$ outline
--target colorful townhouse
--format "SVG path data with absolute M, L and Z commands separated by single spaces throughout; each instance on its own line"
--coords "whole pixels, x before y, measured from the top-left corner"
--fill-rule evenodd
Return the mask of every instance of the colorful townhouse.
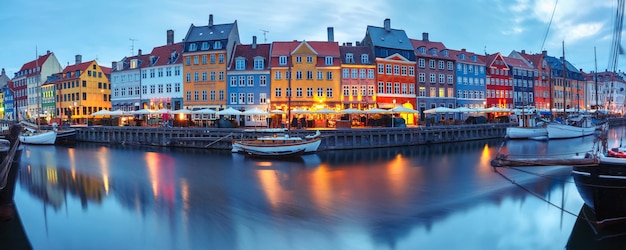
M 178 110 L 184 108 L 183 93 L 183 55 L 182 57 L 183 46 L 183 42 L 174 43 L 174 35 L 173 30 L 167 30 L 167 41 L 166 45 L 153 48 L 150 54 L 146 55 L 148 60 L 140 68 L 141 73 L 140 80 L 140 90 L 138 94 L 140 102 L 139 109 L 144 109 L 157 110 L 161 109 Z
M 486 90 L 486 77 L 484 57 L 468 51 L 465 49 L 459 50 L 449 50 L 451 55 L 455 60 L 455 69 L 456 103 L 456 107 L 476 108 L 480 108 L 484 107 L 486 100 L 485 96 Z
M 144 55 L 141 49 L 138 49 L 138 54 L 133 56 L 123 58 L 122 60 L 112 63 L 110 82 L 111 96 L 111 106 L 112 110 L 132 111 L 137 110 L 142 108 L 141 101 L 142 73 L 141 69 L 148 66 L 149 62 L 149 55 Z
M 550 78 L 552 82 L 552 101 L 553 99 L 552 111 L 558 113 L 579 111 L 584 104 L 581 103 L 584 96 L 584 90 L 581 84 L 585 82 L 582 73 L 575 67 L 562 57 L 561 58 L 557 58 L 550 56 L 546 56 L 546 62 L 550 65 L 551 73 Z M 616 107 L 616 110 L 623 110 L 623 94 L 621 94 L 622 98 L 621 108 Z
M 77 124 L 86 124 L 92 113 L 105 109 L 111 109 L 111 88 L 108 76 L 111 69 L 106 67 L 101 66 L 94 60 L 86 62 L 82 62 L 82 56 L 77 54 L 75 64 L 67 66 L 62 72 L 55 77 L 50 78 L 50 86 L 46 85 L 47 90 L 45 96 L 49 108 L 48 112 L 62 120 Z M 50 110 L 53 104 L 57 112 Z
M 547 51 L 542 51 L 542 53 L 534 54 L 528 54 L 523 50 L 519 53 L 514 51 L 510 56 L 515 57 L 521 57 L 533 65 L 535 73 L 534 86 L 534 107 L 545 112 L 550 109 L 551 97 L 550 75 L 550 71 L 549 65 L 545 59 L 547 55 Z
M 3 94 L 3 108 L 4 108 L 1 119 L 14 120 L 16 119 L 15 116 L 14 101 L 12 87 L 14 82 L 10 81 L 6 84 L 8 85 L 3 86 L 0 90 Z
M 393 108 L 400 105 L 407 108 L 416 109 L 417 100 L 416 98 L 415 69 L 416 59 L 413 47 L 409 39 L 404 30 L 392 29 L 390 19 L 384 19 L 383 27 L 367 26 L 365 37 L 362 41 L 362 45 L 368 47 L 375 58 L 377 87 L 375 99 L 379 108 Z M 416 123 L 414 115 L 408 115 L 405 119 L 406 124 L 412 125 Z
M 183 59 L 183 80 L 184 106 L 190 109 L 208 108 L 221 109 L 225 109 L 227 104 L 226 94 L 227 90 L 227 82 L 226 78 L 227 66 L 230 62 L 236 44 L 240 44 L 239 34 L 236 21 L 232 23 L 220 24 L 213 24 L 213 15 L 209 15 L 208 25 L 204 26 L 199 26 L 191 25 L 184 40 Z
M 510 54 L 515 56 L 502 57 L 509 67 L 509 71 L 511 75 L 511 79 L 513 84 L 513 108 L 517 108 L 534 106 L 534 80 L 536 79 L 535 70 L 532 64 L 522 57 L 516 52 L 514 51 Z
M 414 49 L 416 55 L 417 65 L 416 71 L 417 71 L 416 85 L 418 89 L 418 100 L 420 108 L 420 114 L 423 119 L 423 110 L 439 107 L 456 108 L 456 87 L 454 82 L 455 76 L 455 59 L 443 43 L 439 42 L 430 41 L 428 33 L 423 33 L 422 40 L 411 39 L 411 43 Z M 450 120 L 454 118 L 454 113 L 440 114 L 440 120 Z
M 318 110 L 325 108 L 337 110 L 342 108 L 340 92 L 341 84 L 341 62 L 338 42 L 333 42 L 329 34 L 329 41 L 306 41 L 276 42 L 272 43 L 270 63 L 272 80 L 271 81 L 271 103 L 272 109 L 279 109 L 287 111 L 290 104 L 291 109 Z
M 376 107 L 376 67 L 374 58 L 372 52 L 368 47 L 360 45 L 359 41 L 354 47 L 351 42 L 339 47 L 341 58 L 341 90 L 342 88 L 341 101 L 344 109 L 351 108 L 363 110 Z
M 599 109 L 605 109 L 611 112 L 624 114 L 624 104 L 625 96 L 626 82 L 623 74 L 619 74 L 615 72 L 603 71 L 593 75 L 598 81 L 594 80 L 592 84 L 595 87 L 597 81 L 598 97 L 598 104 L 601 108 Z M 588 95 L 594 95 L 595 97 L 595 92 L 588 92 L 587 91 Z M 588 105 L 596 105 L 594 101 L 593 103 L 588 103 Z
M 6 71 L 3 67 L 0 73 L 0 119 L 6 119 L 5 117 L 7 110 L 6 112 L 5 105 L 6 101 L 5 100 L 5 93 L 4 89 L 8 89 L 9 83 L 12 80 L 6 75 Z
M 510 109 L 514 108 L 513 99 L 513 84 L 511 78 L 510 69 L 503 57 L 499 52 L 485 56 L 486 66 L 486 108 L 494 107 L 501 108 L 506 108 Z
M 25 63 L 18 72 L 16 72 L 14 77 L 12 80 L 14 83 L 14 96 L 17 115 L 17 119 L 32 119 L 34 120 L 40 110 L 41 101 L 39 97 L 41 96 L 41 85 L 46 81 L 48 76 L 62 71 L 62 67 L 53 52 L 47 51 L 46 54 L 39 56 L 39 54 L 35 60 Z
M 257 44 L 257 37 L 253 36 L 252 44 L 239 44 L 235 46 L 234 57 L 227 68 L 228 83 L 227 94 L 229 97 L 228 102 L 228 106 L 241 111 L 256 109 L 269 112 L 271 86 L 270 81 L 270 50 L 271 44 Z M 243 122 L 245 126 L 267 126 L 265 116 L 255 115 L 245 117 Z
M 57 115 L 56 102 L 56 84 L 57 80 L 61 78 L 62 73 L 57 73 L 48 77 L 46 81 L 42 84 L 41 89 L 41 103 L 42 113 L 45 118 L 46 122 L 50 123 L 53 122 L 57 122 L 57 124 L 61 124 L 59 119 L 54 119 L 60 117 Z

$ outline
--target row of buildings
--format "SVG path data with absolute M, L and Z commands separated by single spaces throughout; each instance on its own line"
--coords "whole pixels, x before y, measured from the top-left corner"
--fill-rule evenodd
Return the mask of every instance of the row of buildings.
M 231 107 L 242 111 L 254 108 L 265 110 L 284 110 L 288 107 L 309 110 L 325 108 L 339 110 L 348 108 L 367 109 L 375 107 L 388 108 L 400 105 L 420 111 L 419 115 L 407 118 L 407 124 L 415 124 L 424 119 L 424 110 L 439 107 L 494 107 L 513 108 L 521 106 L 532 106 L 542 109 L 563 110 L 567 109 L 588 110 L 598 105 L 617 113 L 624 113 L 625 82 L 623 74 L 615 72 L 584 73 L 561 56 L 550 56 L 546 51 L 536 54 L 527 53 L 523 50 L 508 53 L 479 54 L 462 49 L 447 48 L 442 42 L 430 41 L 428 33 L 423 33 L 421 39 L 409 38 L 404 30 L 391 28 L 391 19 L 385 19 L 382 26 L 367 26 L 363 40 L 339 44 L 334 39 L 334 28 L 327 28 L 328 41 L 278 41 L 260 44 L 254 36 L 251 44 L 240 44 L 237 22 L 214 25 L 212 14 L 206 25 L 197 26 L 192 24 L 182 42 L 175 42 L 173 30 L 166 31 L 166 44 L 152 49 L 149 53 L 138 52 L 113 63 L 110 68 L 99 65 L 95 60 L 83 62 L 81 56 L 77 54 L 75 64 L 61 67 L 53 53 L 49 52 L 23 65 L 2 91 L 4 119 L 20 119 L 41 116 L 59 119 L 77 119 L 84 122 L 91 113 L 104 109 L 131 111 L 141 109 L 196 109 L 209 108 L 219 110 Z M 440 118 L 453 118 L 451 113 Z

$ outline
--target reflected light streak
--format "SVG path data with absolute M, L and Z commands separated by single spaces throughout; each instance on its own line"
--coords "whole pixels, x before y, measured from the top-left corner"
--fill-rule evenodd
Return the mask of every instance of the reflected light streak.
M 262 190 L 265 194 L 266 197 L 272 208 L 277 209 L 280 201 L 280 192 L 279 181 L 277 175 L 274 170 L 268 170 L 262 169 L 264 170 L 256 170 L 257 176 L 261 185 Z
M 479 171 L 480 175 L 488 174 L 492 174 L 491 164 L 490 162 L 493 156 L 491 150 L 488 145 L 489 144 L 485 144 L 481 153 L 479 161 Z
M 110 194 L 109 193 L 109 161 L 108 152 L 108 148 L 102 146 L 99 150 L 97 160 L 99 162 L 102 175 L 102 180 L 104 184 L 105 192 L 106 195 Z
M 257 166 L 262 167 L 272 167 L 272 162 L 266 161 L 268 162 L 258 162 Z
M 395 158 L 390 161 L 389 162 L 386 167 L 386 174 L 387 180 L 391 188 L 391 191 L 394 197 L 398 199 L 397 202 L 404 202 L 402 199 L 406 197 L 407 185 L 407 180 L 410 176 L 409 177 L 407 173 L 407 169 L 409 161 L 402 156 L 402 154 L 397 154 Z
M 145 157 L 146 165 L 148 169 L 149 179 L 152 185 L 152 189 L 154 197 L 158 197 L 159 193 L 159 179 L 160 175 L 159 168 L 159 164 L 158 156 L 154 154 L 156 153 L 150 152 L 146 152 Z
M 344 178 L 345 176 L 345 171 L 337 169 L 330 169 L 329 165 L 325 164 L 321 164 L 311 175 L 311 189 L 313 202 L 314 202 L 320 213 L 326 214 L 331 211 L 329 209 L 332 205 L 332 199 L 334 194 L 332 185 L 333 181 L 348 181 Z

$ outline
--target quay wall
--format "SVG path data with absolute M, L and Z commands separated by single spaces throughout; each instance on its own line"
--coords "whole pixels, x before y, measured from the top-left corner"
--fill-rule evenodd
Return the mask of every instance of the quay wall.
M 319 150 L 334 150 L 370 148 L 404 146 L 434 143 L 442 143 L 499 138 L 503 138 L 507 127 L 513 126 L 510 124 L 482 124 L 478 125 L 455 125 L 422 127 L 391 128 L 319 129 L 323 139 Z M 139 127 L 127 126 L 123 127 L 115 126 L 92 126 L 88 127 L 77 127 L 76 141 L 87 142 L 121 144 L 150 145 L 154 146 L 199 148 L 229 150 L 232 145 L 232 140 L 274 134 L 269 132 L 264 132 L 259 130 L 251 132 L 250 129 L 200 128 L 169 128 Z M 303 136 L 315 134 L 315 130 L 294 129 L 290 131 L 292 136 Z

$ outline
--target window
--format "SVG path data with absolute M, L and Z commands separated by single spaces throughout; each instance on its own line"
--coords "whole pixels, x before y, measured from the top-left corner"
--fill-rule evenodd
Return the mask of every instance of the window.
M 351 78 L 356 79 L 358 75 L 358 70 L 356 69 L 352 69 L 351 72 Z
M 311 70 L 307 71 L 307 80 L 312 80 L 313 78 L 313 71 L 309 71 Z
M 362 54 L 361 57 L 361 63 L 364 64 L 369 64 L 369 55 L 367 54 Z
M 322 97 L 323 95 L 323 88 L 317 88 L 317 95 L 318 97 Z
M 400 66 L 398 65 L 394 65 L 393 68 L 394 75 L 400 75 Z
M 224 90 L 219 90 L 219 100 L 222 101 L 224 100 L 225 96 Z
M 254 94 L 252 93 L 247 93 L 247 103 L 250 104 L 254 104 Z
M 439 83 L 445 83 L 445 75 L 443 74 L 439 74 Z
M 317 71 L 317 78 L 318 80 L 322 80 L 323 78 L 323 72 L 321 71 Z
M 281 80 L 282 78 L 282 72 L 280 71 L 275 71 L 275 80 Z
M 302 57 L 300 56 L 296 56 L 296 63 L 302 63 Z
M 302 80 L 302 71 L 296 71 L 296 79 L 298 80 Z
M 430 83 L 436 83 L 436 74 L 432 73 L 430 75 Z
M 164 88 L 163 84 L 158 84 L 158 93 L 163 93 Z M 131 89 L 129 89 L 130 93 L 129 91 L 129 95 L 132 95 L 132 93 Z
M 247 79 L 247 86 L 252 87 L 250 86 L 254 86 L 254 76 L 248 76 Z
M 206 42 L 202 42 L 201 46 L 201 50 L 208 50 L 209 48 L 209 43 L 205 41 Z
M 423 68 L 425 68 L 425 59 L 423 58 L 419 58 L 418 63 L 418 67 Z
M 275 88 L 275 96 L 277 97 L 281 97 L 282 95 L 282 89 L 280 88 Z
M 194 72 L 194 82 L 198 82 L 199 80 L 199 76 L 198 72 Z
M 223 64 L 224 62 L 224 54 L 219 54 L 218 56 L 218 60 L 220 64 Z
M 374 94 L 374 87 L 373 85 L 369 85 L 368 88 L 368 96 L 373 96 Z
M 210 72 L 210 81 L 215 81 L 216 79 L 215 80 L 216 76 L 215 78 L 215 72 Z
M 230 96 L 230 103 L 233 104 L 237 104 L 237 93 L 231 93 Z
M 238 70 L 244 70 L 245 68 L 245 59 L 243 58 L 237 58 L 236 61 L 236 65 L 235 69 Z
M 172 85 L 171 83 L 167 83 L 166 86 L 166 91 L 167 93 L 171 93 L 172 91 Z M 138 96 L 139 93 L 139 89 L 138 86 L 136 90 Z
M 407 74 L 407 66 L 402 66 L 402 68 L 401 75 L 406 76 Z
M 332 75 L 333 72 L 332 71 L 328 71 L 327 74 L 327 80 L 333 80 L 333 73 Z
M 216 59 L 215 54 L 211 54 L 210 57 L 210 64 L 214 64 L 216 63 Z
M 213 48 L 217 50 L 222 49 L 222 45 L 221 41 L 215 41 L 214 44 Z
M 199 55 L 198 57 L 197 55 L 193 57 L 194 63 L 195 64 L 197 64 L 195 65 L 199 64 Z
M 441 60 L 437 62 L 439 62 L 439 69 L 443 70 L 444 69 L 445 69 L 444 65 L 445 67 L 445 62 Z
M 311 87 L 307 87 L 306 92 L 307 97 L 313 97 L 313 88 Z
M 259 94 L 260 104 L 266 104 L 267 102 L 267 94 L 265 93 L 261 93 Z
M 392 66 L 390 64 L 386 64 L 386 73 L 387 75 L 391 75 L 392 73 Z
M 330 56 L 326 56 L 325 59 L 325 65 L 333 65 L 333 58 Z
M 308 63 L 312 63 L 313 61 L 313 57 L 311 56 L 307 56 L 306 59 L 307 64 Z
M 350 90 L 348 85 L 344 85 L 343 88 L 343 96 L 348 97 L 349 95 L 349 90 Z
M 192 92 L 188 91 L 186 93 L 186 99 L 187 101 L 191 101 L 191 93 Z
M 352 92 L 351 90 L 351 94 L 353 97 L 357 97 L 358 95 L 358 87 L 357 85 L 353 85 L 351 88 Z
M 413 66 L 409 66 L 408 68 L 409 74 L 409 76 L 413 76 L 415 75 L 415 71 Z
M 326 91 L 326 95 L 328 98 L 332 98 L 333 96 L 333 89 L 331 88 L 327 88 Z
M 435 87 L 430 87 L 430 97 L 438 97 L 436 96 L 437 92 L 437 88 Z
M 303 97 L 302 87 L 301 89 L 301 87 L 297 87 L 296 90 L 296 97 Z
M 378 64 L 378 73 L 380 74 L 384 74 L 384 65 L 382 64 Z
M 207 81 L 207 72 L 202 72 L 202 81 L 205 82 Z
M 215 101 L 216 99 L 216 97 L 215 90 L 211 90 L 210 93 L 210 99 L 211 101 Z
M 194 43 L 190 43 L 188 47 L 188 50 L 191 51 L 196 51 L 197 49 L 197 45 Z
M 348 63 L 354 63 L 354 58 L 352 53 L 346 53 L 345 56 L 345 62 Z
M 237 85 L 237 78 L 233 76 L 231 76 L 230 79 L 230 86 L 232 87 L 236 87 Z
M 259 79 L 259 85 L 262 86 L 266 86 L 267 84 L 267 77 L 265 76 L 260 76 Z
M 384 93 L 392 93 L 392 84 L 391 82 L 387 82 L 386 85 L 386 92 Z
M 359 72 L 359 78 L 364 79 L 366 79 L 366 70 L 364 69 L 360 69 Z
M 282 65 L 286 65 L 287 63 L 287 56 L 280 56 L 279 59 L 279 64 Z
M 202 62 L 203 66 L 205 64 L 207 64 L 207 55 L 202 55 Z
M 396 94 L 399 94 L 400 92 L 400 83 L 396 83 L 398 82 L 394 83 L 394 92 L 392 93 Z
M 239 84 L 237 84 L 241 87 L 245 86 L 245 76 L 239 76 L 238 79 Z
M 343 70 L 343 76 L 341 76 L 345 79 L 349 78 L 349 69 L 345 68 Z
M 264 69 L 264 62 L 263 58 L 258 57 L 254 59 L 254 69 L 256 70 L 260 70 Z
M 436 64 L 435 60 L 431 60 L 433 59 L 429 60 L 429 68 L 434 69 L 435 69 L 435 64 Z
M 292 96 L 291 89 L 292 88 L 286 88 L 286 94 L 285 92 L 286 96 L 287 97 L 291 97 Z

